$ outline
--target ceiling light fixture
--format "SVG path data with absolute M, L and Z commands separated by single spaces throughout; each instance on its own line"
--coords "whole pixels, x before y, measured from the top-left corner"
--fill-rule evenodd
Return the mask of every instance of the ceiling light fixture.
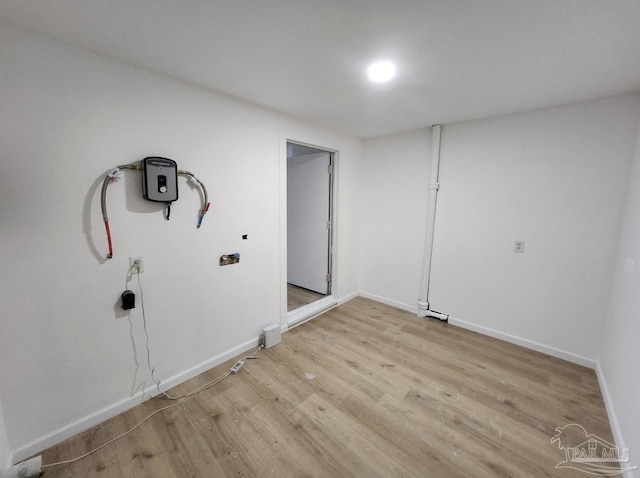
M 386 61 L 379 61 L 370 65 L 368 69 L 368 76 L 371 81 L 377 83 L 381 83 L 386 82 L 390 80 L 395 76 L 396 68 L 394 64 L 390 62 Z

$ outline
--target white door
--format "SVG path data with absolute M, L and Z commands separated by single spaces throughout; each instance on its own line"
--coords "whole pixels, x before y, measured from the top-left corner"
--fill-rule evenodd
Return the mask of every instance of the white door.
M 287 180 L 287 282 L 323 294 L 330 293 L 328 276 L 330 264 L 329 258 L 330 244 L 330 188 L 331 184 L 330 171 L 331 158 L 329 151 L 295 156 L 288 158 Z

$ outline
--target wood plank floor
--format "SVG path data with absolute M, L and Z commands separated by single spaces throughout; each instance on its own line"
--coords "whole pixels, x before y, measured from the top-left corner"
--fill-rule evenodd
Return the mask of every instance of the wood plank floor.
M 307 289 L 296 286 L 292 284 L 287 284 L 287 292 L 288 312 L 309 304 L 318 300 L 326 296 L 325 294 L 321 294 Z
M 420 319 L 409 313 L 359 297 L 283 335 L 282 344 L 262 351 L 258 360 L 248 360 L 243 371 L 171 409 L 158 413 L 130 434 L 83 460 L 45 469 L 46 478 L 69 477 L 441 477 L 583 477 L 583 472 L 553 468 L 564 459 L 564 452 L 550 442 L 556 428 L 575 422 L 608 441 L 613 440 L 596 377 L 592 370 L 437 321 Z M 154 399 L 44 452 L 44 465 L 83 454 L 135 425 L 150 412 L 167 405 L 168 401 Z M 171 390 L 175 394 L 185 393 L 229 370 L 232 360 Z

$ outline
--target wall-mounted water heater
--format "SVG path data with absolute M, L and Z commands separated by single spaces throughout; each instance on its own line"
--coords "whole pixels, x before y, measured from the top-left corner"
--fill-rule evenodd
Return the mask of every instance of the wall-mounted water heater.
M 170 203 L 178 199 L 178 177 L 177 163 L 170 159 L 159 157 L 147 157 L 142 161 L 143 171 L 142 177 L 143 183 L 143 195 L 146 200 L 165 203 Z

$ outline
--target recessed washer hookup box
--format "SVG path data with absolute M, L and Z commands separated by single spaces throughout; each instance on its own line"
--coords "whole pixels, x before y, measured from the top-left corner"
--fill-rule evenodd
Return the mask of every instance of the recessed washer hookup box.
M 265 339 L 265 348 L 270 348 L 280 343 L 281 341 L 281 328 L 279 324 L 272 324 L 262 329 Z

